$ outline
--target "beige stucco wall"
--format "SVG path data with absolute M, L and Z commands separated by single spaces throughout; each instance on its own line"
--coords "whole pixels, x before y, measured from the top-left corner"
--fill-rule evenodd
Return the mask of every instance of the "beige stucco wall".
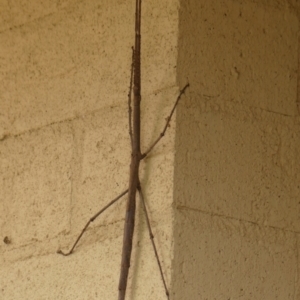
M 223 1 L 189 0 L 181 2 L 180 23 L 178 77 L 181 84 L 188 80 L 191 85 L 187 98 L 177 113 L 176 150 L 174 187 L 175 215 L 173 285 L 174 300 L 195 299 L 286 299 L 300 300 L 299 262 L 300 244 L 300 125 L 299 110 L 297 106 L 298 33 L 299 27 L 296 6 L 284 1 Z
M 244 1 L 166 0 L 160 1 L 148 0 L 143 3 L 142 75 L 143 79 L 143 147 L 147 147 L 159 134 L 180 87 L 189 81 L 191 86 L 179 106 L 176 122 L 176 143 L 174 121 L 163 140 L 143 166 L 142 179 L 158 248 L 173 300 L 198 299 L 300 299 L 299 264 L 300 245 L 299 162 L 299 110 L 297 106 L 298 40 L 298 18 L 296 1 Z M 127 124 L 127 100 L 134 19 L 134 1 L 106 0 L 69 1 L 31 0 L 15 3 L 1 1 L 0 6 L 0 265 L 0 299 L 116 299 L 121 253 L 125 199 L 94 223 L 72 256 L 66 258 L 55 254 L 58 248 L 68 249 L 88 219 L 127 186 L 130 153 Z M 128 288 L 127 299 L 166 299 L 142 215 L 139 211 L 134 244 L 133 262 Z
M 73 255 L 66 258 L 55 253 L 60 248 L 68 250 L 84 225 L 90 217 L 127 187 L 130 155 L 127 112 L 127 96 L 129 85 L 131 50 L 134 40 L 134 1 L 107 0 L 67 1 L 0 1 L 0 224 L 0 299 L 116 299 L 120 266 L 125 200 L 116 205 L 92 225 Z M 143 105 L 142 145 L 144 150 L 158 136 L 178 92 L 176 81 L 176 71 L 178 24 L 178 1 L 150 1 L 143 3 L 142 47 Z M 142 182 L 161 259 L 168 284 L 171 279 L 172 241 L 172 210 L 174 139 L 175 125 L 174 121 L 167 135 L 143 165 Z M 128 287 L 127 299 L 165 299 L 164 291 L 142 214 L 138 213 L 132 266 Z

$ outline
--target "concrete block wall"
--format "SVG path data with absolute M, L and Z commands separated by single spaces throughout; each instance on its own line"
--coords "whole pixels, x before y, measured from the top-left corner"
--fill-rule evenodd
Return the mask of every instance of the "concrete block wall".
M 131 48 L 134 42 L 134 11 L 135 1 L 105 0 L 69 1 L 41 1 L 32 0 L 19 2 L 1 1 L 0 6 L 0 231 L 0 299 L 82 299 L 116 299 L 120 266 L 125 203 L 126 197 L 93 223 L 71 257 L 62 257 L 55 253 L 59 249 L 68 250 L 89 218 L 127 187 L 130 155 L 128 128 L 127 105 L 131 59 Z M 153 1 L 143 2 L 142 49 L 143 100 L 142 105 L 142 144 L 144 149 L 156 139 L 177 96 L 176 71 L 178 24 L 178 9 L 176 1 Z M 172 241 L 172 220 L 173 164 L 175 124 L 173 121 L 166 136 L 143 165 L 141 178 L 157 244 L 168 283 L 171 279 Z M 143 214 L 139 208 L 127 299 L 164 299 L 165 295 L 146 227 Z
M 285 1 L 206 1 L 190 0 L 181 2 L 179 29 L 179 60 L 178 79 L 181 84 L 188 80 L 191 86 L 187 94 L 187 99 L 177 112 L 176 146 L 174 188 L 175 215 L 174 242 L 174 259 L 172 285 L 175 299 L 269 299 L 283 299 L 300 300 L 299 262 L 300 212 L 300 147 L 298 63 L 299 59 L 299 14 L 297 4 Z
M 143 103 L 143 147 L 147 147 L 159 134 L 180 87 L 189 82 L 190 88 L 178 109 L 175 141 L 175 127 L 173 122 L 168 133 L 143 166 L 142 180 L 159 252 L 171 292 L 171 299 L 300 299 L 300 251 L 299 156 L 298 35 L 299 17 L 297 1 L 291 0 L 165 1 L 150 0 L 143 3 L 142 49 Z M 130 153 L 127 124 L 127 100 L 134 19 L 134 1 L 107 0 L 103 1 L 32 1 L 24 2 L 1 2 L 0 8 L 0 299 L 116 299 L 120 265 L 125 201 L 118 203 L 93 224 L 72 256 L 66 258 L 55 254 L 58 248 L 69 249 L 87 220 L 127 186 Z M 127 295 L 128 299 L 166 299 L 149 240 L 142 212 L 138 210 L 133 259 Z

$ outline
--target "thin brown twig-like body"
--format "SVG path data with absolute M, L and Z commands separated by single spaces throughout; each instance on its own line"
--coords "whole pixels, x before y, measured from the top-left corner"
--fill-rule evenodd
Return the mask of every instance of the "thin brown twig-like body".
M 74 250 L 79 241 L 90 224 L 92 222 L 102 213 L 109 207 L 113 204 L 128 192 L 128 189 L 114 199 L 108 204 L 94 215 L 87 223 L 76 240 L 74 244 L 69 252 L 65 253 L 61 250 L 58 250 L 57 253 L 67 256 L 73 253 Z M 180 92 L 178 97 L 169 116 L 165 119 L 167 119 L 164 129 L 156 140 L 148 149 L 144 154 L 142 154 L 141 160 L 143 160 L 154 148 L 164 135 L 167 129 L 172 117 L 172 112 L 175 112 L 174 111 L 186 89 L 189 85 L 187 84 Z M 131 131 L 129 131 L 129 132 L 131 136 Z
M 134 59 L 134 83 L 133 90 L 134 94 L 133 105 L 133 118 L 132 122 L 133 126 L 132 137 L 132 148 L 130 170 L 128 200 L 126 210 L 123 239 L 122 256 L 119 284 L 119 293 L 118 300 L 125 300 L 126 290 L 130 265 L 134 228 L 135 221 L 136 199 L 136 194 L 139 182 L 139 167 L 141 158 L 140 143 L 140 113 L 141 91 L 141 68 L 140 59 L 141 37 L 141 0 L 136 0 L 135 25 L 135 36 Z
M 131 66 L 130 83 L 128 97 L 128 111 L 129 129 L 129 133 L 131 145 L 131 149 L 133 146 L 132 129 L 132 110 L 131 106 L 132 98 L 131 100 L 132 90 L 132 86 L 134 70 L 134 49 L 132 46 L 132 61 Z
M 172 117 L 175 111 L 176 107 L 177 106 L 179 101 L 187 88 L 189 87 L 189 83 L 184 86 L 184 87 L 180 92 L 173 107 L 169 116 L 167 119 L 165 126 L 163 130 L 159 136 L 153 144 L 149 147 L 147 151 L 145 151 L 142 155 L 142 159 L 146 157 L 152 150 L 156 145 L 162 138 L 165 134 L 166 131 L 168 127 Z
M 165 127 L 159 136 L 143 155 L 140 149 L 140 128 L 141 124 L 140 117 L 141 87 L 141 64 L 140 60 L 141 56 L 141 0 L 136 0 L 135 25 L 135 49 L 133 47 L 130 83 L 128 98 L 129 132 L 132 148 L 130 169 L 129 188 L 113 200 L 92 217 L 85 225 L 70 251 L 65 253 L 60 250 L 56 251 L 60 254 L 67 256 L 71 254 L 91 222 L 92 222 L 109 207 L 116 202 L 123 196 L 128 193 L 128 199 L 126 209 L 123 240 L 122 257 L 119 284 L 119 291 L 118 300 L 125 300 L 132 248 L 132 244 L 134 231 L 136 203 L 136 194 L 138 190 L 145 214 L 148 230 L 160 272 L 167 297 L 169 300 L 169 294 L 158 255 L 147 211 L 139 179 L 139 167 L 140 163 L 153 149 L 165 134 L 178 103 L 185 91 L 189 87 L 189 83 L 181 90 L 173 107 L 171 112 L 166 121 Z M 132 79 L 133 77 L 133 115 L 131 105 Z
M 91 222 L 92 222 L 102 213 L 109 207 L 113 204 L 128 192 L 128 189 L 114 199 L 112 201 L 99 211 L 91 218 L 89 220 L 76 240 L 76 241 L 73 246 L 69 252 L 65 253 L 61 250 L 58 250 L 57 253 L 67 256 L 73 253 L 74 249 L 78 243 L 84 233 L 87 229 Z M 165 126 L 163 130 L 155 141 L 142 156 L 141 159 L 142 161 L 146 156 L 150 155 L 149 154 L 160 140 L 161 140 L 165 133 L 171 120 L 172 116 L 172 112 L 175 110 L 178 103 L 184 93 L 186 89 L 189 85 L 187 84 L 180 92 L 178 97 L 173 107 L 171 114 L 166 118 L 167 120 Z M 132 130 L 130 130 L 128 134 L 132 135 Z
M 138 188 L 140 199 L 142 203 L 143 209 L 145 214 L 147 226 L 150 238 L 155 255 L 158 266 L 165 290 L 167 298 L 169 299 L 169 292 L 166 283 L 163 273 L 160 260 L 158 254 L 156 246 L 154 240 L 154 236 L 152 231 L 148 214 L 141 186 L 139 184 Z
M 82 230 L 80 234 L 77 238 L 74 244 L 69 252 L 65 253 L 61 250 L 58 250 L 57 253 L 62 255 L 67 256 L 71 254 L 84 233 L 87 229 L 91 222 L 92 222 L 101 214 L 107 209 L 121 198 L 128 193 L 128 189 L 127 189 L 119 195 L 104 207 L 99 211 L 91 218 L 89 220 L 86 224 Z

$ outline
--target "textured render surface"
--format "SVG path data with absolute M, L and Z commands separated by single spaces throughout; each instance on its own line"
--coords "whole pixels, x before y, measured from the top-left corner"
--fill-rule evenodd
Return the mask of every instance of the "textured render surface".
M 296 283 L 296 290 L 295 299 L 300 299 L 300 283 L 299 285 L 300 280 L 299 276 L 300 272 L 300 265 L 299 261 L 300 253 L 300 235 L 298 232 L 297 237 L 297 247 L 298 251 L 297 258 L 298 256 L 298 261 L 297 268 L 298 266 L 297 277 L 295 281 Z
M 188 150 L 178 150 L 178 163 L 182 165 L 181 171 L 184 176 L 178 178 L 180 184 L 186 188 L 181 191 L 181 196 L 178 200 L 178 205 L 192 207 L 201 211 L 208 211 L 265 225 L 293 230 L 300 232 L 300 207 L 299 203 L 300 191 L 299 183 L 300 179 L 299 151 L 300 141 L 299 125 L 295 125 L 294 120 L 288 117 L 241 105 L 229 103 L 223 100 L 200 100 L 203 108 L 197 106 L 199 98 L 191 96 L 189 103 L 190 107 L 186 107 L 184 116 L 180 120 L 182 126 L 187 126 L 188 130 L 178 141 L 183 145 L 189 145 Z
M 0 1 L 0 197 L 0 299 L 116 299 L 125 201 L 118 204 L 92 225 L 73 256 L 66 258 L 54 254 L 58 248 L 68 249 L 87 220 L 112 198 L 126 188 L 129 157 L 129 145 L 126 107 L 133 28 L 134 0 L 129 4 L 122 1 L 65 1 L 22 1 L 15 3 Z M 191 87 L 180 107 L 177 124 L 177 153 L 175 165 L 175 243 L 171 291 L 174 299 L 300 299 L 299 172 L 299 120 L 297 107 L 298 23 L 296 11 L 299 7 L 296 1 L 219 1 L 196 1 L 183 1 L 181 13 L 178 78 L 182 86 L 189 80 Z M 143 48 L 143 116 L 148 115 L 143 130 L 143 144 L 145 148 L 159 134 L 178 90 L 175 83 L 177 48 L 177 1 L 146 1 L 144 5 Z M 174 124 L 170 131 L 143 168 L 142 182 L 148 185 L 145 193 L 167 282 L 171 281 L 172 236 L 171 219 Z M 128 294 L 128 299 L 165 299 L 162 286 L 142 214 L 139 210 Z
M 70 198 L 71 192 L 71 163 L 73 155 L 73 142 L 72 131 L 68 123 L 61 125 L 52 125 L 36 131 L 29 132 L 25 134 L 5 139 L 1 142 L 0 149 L 0 159 L 1 165 L 0 178 L 1 193 L 0 197 L 1 209 L 1 235 L 10 237 L 13 248 L 22 246 L 36 241 L 40 241 L 54 237 L 69 225 L 68 220 Z M 2 243 L 1 248 L 5 247 Z
M 296 241 L 294 233 L 245 222 L 193 211 L 189 208 L 179 210 L 177 222 L 186 224 L 180 227 L 179 233 L 182 237 L 182 241 L 185 245 L 184 255 L 189 258 L 181 263 L 181 271 L 176 278 L 175 285 L 178 289 L 174 299 L 288 299 L 294 300 L 296 286 L 294 281 L 297 270 L 297 258 L 295 254 Z M 175 260 L 179 261 L 183 253 L 179 251 L 175 255 Z
M 93 223 L 73 255 L 67 258 L 57 255 L 57 248 L 69 249 L 82 228 L 91 216 L 127 187 L 130 155 L 127 110 L 127 101 L 134 30 L 134 1 L 21 1 L 13 3 L 0 1 L 0 238 L 0 299 L 116 299 L 120 264 L 125 202 L 126 198 Z M 142 103 L 142 145 L 144 150 L 160 133 L 177 95 L 176 72 L 178 13 L 177 1 L 145 1 L 143 6 L 142 47 L 142 74 L 143 78 Z M 152 222 L 154 233 L 167 281 L 171 280 L 173 164 L 175 126 L 173 122 L 163 140 L 142 165 L 141 181 L 146 187 L 144 192 Z M 166 299 L 146 228 L 143 213 L 138 209 L 133 259 L 128 286 L 128 299 Z
M 1 64 L 0 78 L 1 82 L 0 125 L 1 135 L 17 133 L 88 113 L 109 105 L 116 105 L 120 103 L 120 95 L 128 95 L 128 78 L 130 73 L 131 47 L 133 42 L 134 10 L 134 0 L 128 4 L 123 1 L 103 1 L 99 4 L 93 0 L 87 1 L 72 1 L 64 7 L 58 6 L 55 10 L 50 3 L 46 5 L 52 13 L 44 14 L 28 20 L 23 25 L 13 26 L 1 32 L 1 46 L 0 50 Z M 163 1 L 153 7 L 149 1 L 145 3 L 143 13 L 150 17 L 143 28 L 143 43 L 148 46 L 142 49 L 145 58 L 143 72 L 145 80 L 144 93 L 148 94 L 161 91 L 174 85 L 174 78 L 176 59 L 176 26 L 172 26 L 177 14 L 177 7 L 175 2 Z M 23 10 L 23 17 L 26 21 L 25 15 L 33 13 L 28 8 Z M 8 8 L 9 12 L 5 15 L 13 15 L 13 8 Z M 166 67 L 157 71 L 158 65 Z M 164 31 L 160 31 L 160 26 L 164 26 Z M 33 2 L 31 7 L 36 7 Z
M 77 251 L 77 257 L 62 257 L 53 252 L 47 254 L 35 252 L 29 257 L 22 259 L 19 258 L 15 263 L 10 263 L 2 264 L 0 282 L 2 299 L 87 299 L 117 299 L 117 279 L 119 271 L 122 237 L 107 239 L 103 240 L 99 239 Z M 135 273 L 134 279 L 130 276 L 130 283 L 128 287 L 128 299 L 165 299 L 164 292 L 157 268 L 152 266 L 152 261 L 155 259 L 147 234 L 141 233 L 139 242 L 135 241 L 133 254 L 134 262 L 131 267 Z M 156 232 L 162 238 L 164 233 L 170 229 L 162 227 Z M 106 228 L 113 236 L 116 227 Z M 160 242 L 160 247 L 166 247 L 168 243 Z M 39 249 L 43 246 L 36 245 Z
M 182 4 L 182 10 L 193 11 L 186 20 L 190 29 L 181 45 L 182 50 L 180 58 L 187 57 L 193 62 L 193 69 L 187 64 L 182 66 L 181 70 L 194 85 L 193 92 L 210 98 L 221 97 L 226 100 L 262 108 L 277 113 L 293 115 L 297 112 L 295 100 L 297 89 L 297 64 L 298 58 L 297 51 L 298 45 L 297 41 L 298 23 L 296 14 L 285 8 L 259 4 L 251 1 L 242 2 L 234 1 L 219 1 L 217 6 L 213 1 L 206 2 L 186 1 Z M 198 42 L 190 44 L 192 36 L 197 37 Z M 192 7 L 197 4 L 196 10 Z
M 191 85 L 184 104 L 179 107 L 177 118 L 174 194 L 175 208 L 174 256 L 172 290 L 174 299 L 287 299 L 300 300 L 299 285 L 300 179 L 299 175 L 300 167 L 300 127 L 297 103 L 298 37 L 298 21 L 295 3 L 282 1 L 191 1 L 182 1 L 180 15 L 178 79 L 182 84 L 188 79 Z

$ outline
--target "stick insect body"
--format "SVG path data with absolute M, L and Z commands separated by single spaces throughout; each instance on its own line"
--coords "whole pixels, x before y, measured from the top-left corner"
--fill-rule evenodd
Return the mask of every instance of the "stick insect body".
M 141 153 L 140 140 L 140 132 L 141 126 L 140 113 L 141 91 L 141 18 L 141 0 L 136 0 L 135 23 L 135 46 L 133 50 L 132 67 L 131 73 L 130 88 L 128 97 L 129 109 L 129 131 L 132 147 L 130 168 L 129 185 L 128 189 L 123 192 L 102 209 L 89 220 L 78 237 L 70 251 L 65 253 L 58 249 L 58 253 L 67 256 L 71 254 L 82 236 L 88 227 L 100 214 L 126 194 L 128 194 L 128 198 L 126 210 L 124 229 L 121 268 L 119 282 L 119 291 L 118 300 L 125 300 L 126 290 L 131 257 L 133 236 L 134 232 L 136 204 L 136 194 L 138 192 L 146 218 L 146 221 L 150 237 L 157 261 L 167 298 L 169 299 L 169 292 L 166 284 L 161 265 L 153 238 L 154 238 L 150 225 L 139 177 L 139 169 L 140 163 L 151 151 L 164 135 L 171 120 L 171 118 L 180 99 L 190 84 L 186 84 L 179 94 L 163 130 L 159 136 L 146 152 Z M 131 105 L 132 80 L 133 75 L 133 115 Z

